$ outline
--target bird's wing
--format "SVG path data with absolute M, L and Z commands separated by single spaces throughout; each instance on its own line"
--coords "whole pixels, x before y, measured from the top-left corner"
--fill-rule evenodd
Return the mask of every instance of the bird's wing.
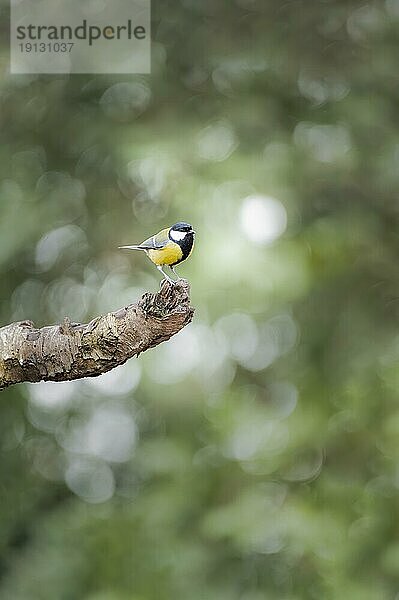
M 158 233 L 152 236 L 141 243 L 138 248 L 146 250 L 153 249 L 161 249 L 165 247 L 168 243 L 170 241 L 168 233 L 169 233 L 169 228 L 165 228 Z

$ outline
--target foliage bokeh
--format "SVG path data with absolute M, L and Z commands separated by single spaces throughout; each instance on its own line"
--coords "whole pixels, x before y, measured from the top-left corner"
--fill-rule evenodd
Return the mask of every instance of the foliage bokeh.
M 0 91 L 0 218 L 1 323 L 31 318 L 38 326 L 69 318 L 83 322 L 102 312 L 119 308 L 158 286 L 158 274 L 143 256 L 119 252 L 116 246 L 139 241 L 169 223 L 186 219 L 198 230 L 196 251 L 179 272 L 191 281 L 195 322 L 172 340 L 99 379 L 71 383 L 16 386 L 1 394 L 0 598 L 6 600 L 151 600 L 392 599 L 399 593 L 399 421 L 398 332 L 399 179 L 398 84 L 399 3 L 395 0 L 378 1 L 300 0 L 183 0 L 177 2 L 153 0 L 152 76 L 9 76 L 7 40 L 3 30 Z M 2 3 L 2 22 L 8 22 L 8 7 Z

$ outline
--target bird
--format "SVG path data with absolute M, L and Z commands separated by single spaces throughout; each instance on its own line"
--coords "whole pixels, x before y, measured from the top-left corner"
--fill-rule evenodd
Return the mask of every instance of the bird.
M 180 279 L 179 275 L 175 272 L 174 267 L 188 258 L 192 252 L 194 245 L 196 233 L 188 222 L 178 222 L 173 225 L 164 229 L 153 235 L 138 245 L 134 245 L 120 246 L 119 249 L 141 250 L 145 252 L 149 258 L 155 265 L 169 283 L 175 284 L 177 281 L 168 276 L 162 267 L 169 266 L 172 272 Z

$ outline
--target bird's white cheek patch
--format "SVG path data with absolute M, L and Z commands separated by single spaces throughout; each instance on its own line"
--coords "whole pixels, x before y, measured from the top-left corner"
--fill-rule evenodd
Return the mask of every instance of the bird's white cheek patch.
M 175 231 L 171 231 L 170 234 L 173 240 L 176 241 L 180 241 L 184 239 L 187 233 L 185 232 Z

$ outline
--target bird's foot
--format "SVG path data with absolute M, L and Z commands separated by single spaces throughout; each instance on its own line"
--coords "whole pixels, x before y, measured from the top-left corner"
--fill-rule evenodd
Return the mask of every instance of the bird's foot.
M 177 281 L 174 280 L 168 277 L 164 277 L 160 282 L 161 289 L 164 284 L 176 285 Z

